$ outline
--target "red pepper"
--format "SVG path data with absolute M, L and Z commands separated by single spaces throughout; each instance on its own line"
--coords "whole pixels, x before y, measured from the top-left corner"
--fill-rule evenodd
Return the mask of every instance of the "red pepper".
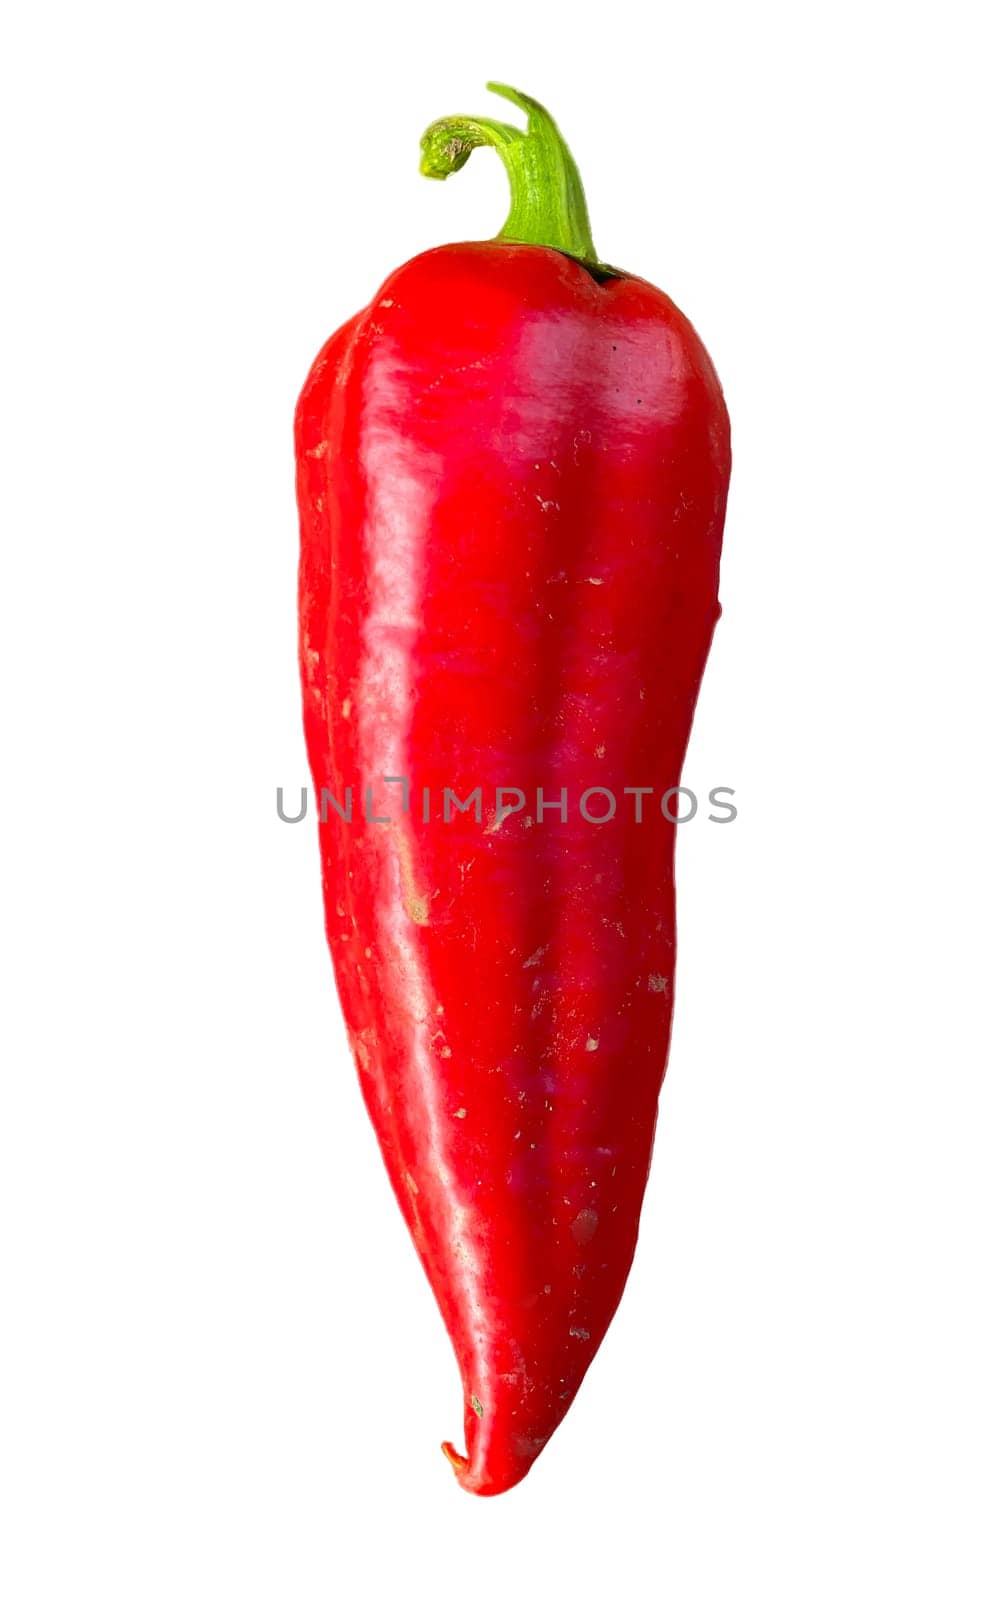
M 319 803 L 326 925 L 340 997 L 365 1099 L 398 1200 L 449 1331 L 464 1380 L 466 1456 L 444 1445 L 463 1487 L 488 1496 L 523 1478 L 568 1409 L 620 1300 L 634 1251 L 670 1034 L 675 953 L 673 800 L 718 607 L 717 584 L 730 461 L 728 417 L 713 366 L 690 323 L 662 292 L 631 274 L 597 264 L 578 173 L 552 119 L 530 98 L 492 85 L 528 114 L 527 132 L 485 119 L 448 118 L 424 135 L 422 171 L 438 178 L 460 168 L 475 145 L 494 145 L 510 172 L 512 212 L 497 240 L 435 248 L 404 264 L 320 352 L 298 403 L 296 437 L 302 546 L 300 581 L 301 661 L 307 746 Z

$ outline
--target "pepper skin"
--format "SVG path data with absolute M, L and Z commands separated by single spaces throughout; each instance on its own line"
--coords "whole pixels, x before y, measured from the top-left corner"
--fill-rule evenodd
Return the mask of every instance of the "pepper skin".
M 695 702 L 716 619 L 719 561 L 730 464 L 728 417 L 713 366 L 691 325 L 664 293 L 634 276 L 596 267 L 582 204 L 578 251 L 510 238 L 436 248 L 404 264 L 320 352 L 299 401 L 295 431 L 301 528 L 301 666 L 307 746 L 317 797 L 354 795 L 351 822 L 332 808 L 320 828 L 327 937 L 360 1082 L 391 1181 L 453 1343 L 464 1384 L 466 1455 L 444 1446 L 463 1487 L 491 1496 L 522 1480 L 567 1411 L 617 1307 L 633 1257 L 670 1037 L 675 953 L 674 840 L 659 798 L 678 784 Z M 506 90 L 531 115 L 527 135 L 507 129 L 508 144 L 549 138 L 553 165 L 572 160 L 537 104 Z M 609 789 L 617 804 L 610 821 L 586 820 L 579 801 L 589 789 Z M 467 158 L 455 130 L 499 126 L 455 119 L 438 126 L 453 170 Z M 444 789 L 465 800 L 481 787 L 481 805 L 443 817 Z M 526 806 L 507 815 L 495 799 L 497 787 L 524 791 Z M 595 793 L 584 808 L 601 819 L 611 800 Z

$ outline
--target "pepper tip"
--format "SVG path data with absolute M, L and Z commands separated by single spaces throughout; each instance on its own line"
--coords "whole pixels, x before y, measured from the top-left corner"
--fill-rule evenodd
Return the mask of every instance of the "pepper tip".
M 442 1451 L 458 1475 L 466 1471 L 470 1464 L 469 1460 L 458 1452 L 450 1442 L 444 1441 L 441 1445 Z

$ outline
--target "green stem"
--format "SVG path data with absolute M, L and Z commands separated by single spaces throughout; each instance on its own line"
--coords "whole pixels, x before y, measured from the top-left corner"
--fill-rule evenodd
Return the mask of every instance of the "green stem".
M 474 147 L 492 146 L 502 158 L 510 182 L 511 208 L 498 239 L 552 247 L 587 263 L 596 264 L 598 259 L 592 240 L 584 191 L 576 165 L 553 119 L 540 104 L 511 87 L 489 82 L 488 89 L 512 102 L 527 114 L 526 131 L 485 117 L 447 117 L 432 124 L 422 136 L 420 170 L 423 175 L 441 180 L 462 168 Z

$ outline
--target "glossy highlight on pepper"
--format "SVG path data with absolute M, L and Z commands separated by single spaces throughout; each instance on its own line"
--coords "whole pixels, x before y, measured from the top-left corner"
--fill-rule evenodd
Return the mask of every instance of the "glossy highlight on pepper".
M 307 747 L 317 796 L 420 770 L 432 788 L 613 789 L 644 782 L 658 795 L 677 784 L 718 607 L 719 558 L 730 466 L 729 423 L 716 373 L 692 326 L 661 290 L 597 261 L 578 171 L 551 117 L 527 96 L 494 86 L 528 115 L 525 130 L 484 118 L 444 118 L 422 138 L 422 171 L 444 177 L 484 144 L 500 153 L 511 179 L 512 210 L 497 240 L 434 248 L 402 265 L 320 351 L 298 402 L 295 430 L 300 523 L 300 659 Z M 596 826 L 580 813 L 461 812 L 423 822 L 403 805 L 387 826 L 320 826 L 326 930 L 350 1042 L 387 1171 L 456 1352 L 464 1394 L 464 1450 L 443 1446 L 462 1486 L 482 1496 L 504 1492 L 524 1477 L 567 1412 L 619 1303 L 634 1252 L 669 1044 L 676 948 L 673 829 L 660 816 Z

